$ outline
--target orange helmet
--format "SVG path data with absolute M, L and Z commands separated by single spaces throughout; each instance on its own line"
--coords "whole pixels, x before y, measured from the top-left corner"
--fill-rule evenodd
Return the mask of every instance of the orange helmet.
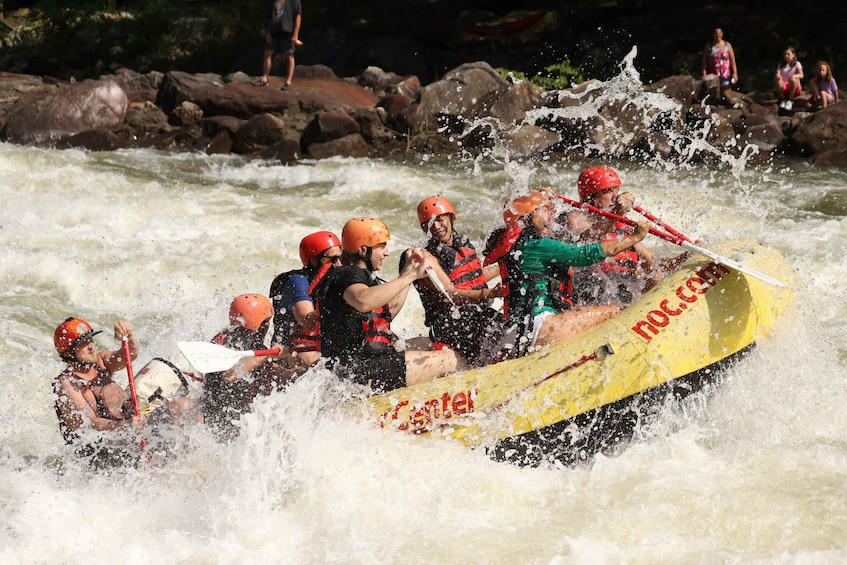
M 449 200 L 442 196 L 432 196 L 424 200 L 418 205 L 417 212 L 420 225 L 427 224 L 435 217 L 446 214 L 450 214 L 454 222 L 456 218 L 455 210 Z
M 94 331 L 90 325 L 85 320 L 69 317 L 65 321 L 58 325 L 54 332 L 54 344 L 57 351 L 62 359 L 71 359 L 73 356 L 73 350 L 78 344 L 87 342 L 102 331 Z
M 506 205 L 504 210 L 503 217 L 507 227 L 513 228 L 518 226 L 518 221 L 525 216 L 530 214 L 537 209 L 543 206 L 553 206 L 548 193 L 535 190 L 533 190 L 527 195 L 521 196 L 510 201 Z
M 341 242 L 337 236 L 333 233 L 328 231 L 321 231 L 306 236 L 301 240 L 299 248 L 299 254 L 303 265 L 305 266 L 309 264 L 310 259 L 317 257 L 329 249 L 336 246 L 341 246 Z
M 373 247 L 382 243 L 387 243 L 390 239 L 390 233 L 386 225 L 380 219 L 361 217 L 350 219 L 344 226 L 341 237 L 343 249 L 349 253 L 356 253 L 361 246 Z
M 584 202 L 597 193 L 608 189 L 620 187 L 622 184 L 617 172 L 612 168 L 601 166 L 584 169 L 580 174 L 578 178 L 578 189 L 580 200 Z
M 258 330 L 264 322 L 270 319 L 273 315 L 273 308 L 270 300 L 266 296 L 258 294 L 244 294 L 235 298 L 231 303 L 229 315 L 229 321 L 232 326 L 240 326 L 252 331 Z

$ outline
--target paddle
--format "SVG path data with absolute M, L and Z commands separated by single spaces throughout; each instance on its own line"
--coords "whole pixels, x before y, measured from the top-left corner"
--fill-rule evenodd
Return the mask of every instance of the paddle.
M 684 240 L 680 237 L 651 228 L 649 233 L 688 250 L 698 253 L 728 267 L 776 286 L 788 289 L 789 285 L 770 276 L 747 267 L 742 264 Z M 558 195 L 560 199 L 572 206 L 589 211 L 634 227 L 638 223 L 628 218 Z
M 633 208 L 639 213 L 649 220 L 660 225 L 666 232 L 675 236 L 687 242 L 691 242 L 691 239 L 675 229 L 648 211 L 637 205 Z
M 177 346 L 181 353 L 196 370 L 201 373 L 206 373 L 224 371 L 230 368 L 241 359 L 256 356 L 280 355 L 280 349 L 252 350 L 243 351 L 233 350 L 223 346 L 206 342 L 191 342 L 179 341 Z
M 124 335 L 122 338 L 122 346 L 130 392 L 133 408 L 133 412 L 135 416 L 139 416 L 140 414 L 139 404 L 137 394 L 134 373 L 132 365 L 132 358 L 128 336 Z M 146 440 L 142 437 L 140 445 L 142 451 L 146 451 Z M 148 455 L 148 462 L 149 460 L 149 453 Z
M 451 296 L 439 278 L 437 274 L 431 266 L 427 265 L 425 270 L 428 277 L 437 290 L 439 290 L 448 300 L 454 307 L 456 305 Z M 414 252 L 412 257 L 419 262 L 423 262 L 424 258 L 420 253 Z

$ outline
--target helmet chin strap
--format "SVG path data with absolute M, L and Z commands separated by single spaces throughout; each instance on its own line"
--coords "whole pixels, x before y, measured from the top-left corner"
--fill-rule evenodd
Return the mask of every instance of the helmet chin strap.
M 366 253 L 364 259 L 366 265 L 366 269 L 372 274 L 374 270 L 371 258 L 373 248 L 369 246 L 366 246 Z

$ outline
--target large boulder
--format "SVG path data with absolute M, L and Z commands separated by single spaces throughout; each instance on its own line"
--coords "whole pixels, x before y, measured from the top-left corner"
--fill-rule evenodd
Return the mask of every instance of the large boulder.
M 343 111 L 339 110 L 335 110 L 322 113 L 316 116 L 312 122 L 305 129 L 302 136 L 301 142 L 304 147 L 317 143 L 322 143 L 333 140 L 342 138 L 353 133 L 360 133 L 360 127 L 356 120 Z
M 557 133 L 532 125 L 523 125 L 501 135 L 501 138 L 504 149 L 508 152 L 511 159 L 523 159 L 533 157 L 543 153 L 560 141 L 560 137 Z
M 179 151 L 194 147 L 199 142 L 203 139 L 202 128 L 197 124 L 186 127 L 174 129 L 140 140 L 135 143 L 135 147 L 146 148 L 153 148 L 164 151 Z
M 152 105 L 145 105 L 141 106 L 129 106 L 124 124 L 117 130 L 119 134 L 131 143 L 136 143 L 141 140 L 163 133 L 171 131 L 173 129 L 168 122 L 168 117 L 159 107 Z
M 699 81 L 693 77 L 686 75 L 677 75 L 668 77 L 651 84 L 644 87 L 645 92 L 649 92 L 660 93 L 686 106 L 697 103 L 703 80 Z
M 402 77 L 397 81 L 388 85 L 386 88 L 386 94 L 398 94 L 410 97 L 411 98 L 416 98 L 422 87 L 420 80 L 416 75 L 407 75 L 409 76 Z
M 323 159 L 336 156 L 345 157 L 354 157 L 363 158 L 368 156 L 369 151 L 368 146 L 361 134 L 357 133 L 353 133 L 344 137 L 320 143 L 313 143 L 307 146 L 307 150 L 310 156 L 315 159 Z
M 370 66 L 363 71 L 357 79 L 357 84 L 370 90 L 376 94 L 381 98 L 388 94 L 401 94 L 414 98 L 422 88 L 418 77 L 414 75 L 402 76 L 392 72 L 386 72 L 378 67 Z
M 350 107 L 362 107 L 371 108 L 375 106 L 379 98 L 373 93 L 362 87 L 344 80 L 333 78 L 316 78 L 310 79 L 304 78 L 294 82 L 290 90 L 285 93 L 297 100 L 303 110 L 326 110 Z
M 258 154 L 259 158 L 267 160 L 277 160 L 286 163 L 296 162 L 302 155 L 300 144 L 297 140 L 289 139 L 283 139 L 283 140 L 263 150 Z
M 806 120 L 798 124 L 791 138 L 803 155 L 810 156 L 813 163 L 819 165 L 847 164 L 847 102 L 838 102 L 813 114 Z
M 751 145 L 757 148 L 760 154 L 767 155 L 772 154 L 782 146 L 786 141 L 782 120 L 773 114 L 765 113 L 750 113 L 742 115 L 735 127 L 738 132 L 738 143 L 741 148 Z
M 487 62 L 477 62 L 462 65 L 448 72 L 443 79 L 428 85 L 421 90 L 417 109 L 418 117 L 414 121 L 415 133 L 437 130 L 445 121 L 444 116 L 448 122 L 469 120 L 490 115 L 490 109 L 494 102 L 509 89 L 510 83 L 496 72 Z
M 203 112 L 201 108 L 192 102 L 184 101 L 172 111 L 168 118 L 169 123 L 175 126 L 184 127 L 192 125 L 200 120 L 203 116 Z
M 415 101 L 411 97 L 398 93 L 388 94 L 377 103 L 377 108 L 383 108 L 386 116 L 385 125 L 403 133 L 408 132 L 408 124 L 399 120 L 400 115 L 402 111 L 410 106 Z
M 285 138 L 286 129 L 284 121 L 272 114 L 260 114 L 250 119 L 239 128 L 234 137 L 232 149 L 234 153 L 249 154 L 258 152 L 281 141 Z
M 233 137 L 246 120 L 240 119 L 233 116 L 215 116 L 201 118 L 198 123 L 201 127 L 204 135 L 208 137 L 213 137 L 223 130 L 227 131 L 230 136 Z
M 280 91 L 283 80 L 277 77 L 271 77 L 268 86 L 264 87 L 233 83 L 214 90 L 208 96 L 205 107 L 201 104 L 205 115 L 230 115 L 245 119 L 260 113 L 270 113 L 285 114 L 288 121 L 294 121 L 289 114 L 301 112 L 307 114 L 310 118 L 303 123 L 304 128 L 314 114 L 327 110 L 348 107 L 374 107 L 378 100 L 373 93 L 357 85 L 335 78 L 304 78 L 295 80 L 290 90 Z
M 710 74 L 705 76 L 701 82 L 697 95 L 698 99 L 703 100 L 705 103 L 715 105 L 722 102 L 722 98 L 720 90 L 720 78 L 715 74 Z
M 590 79 L 570 88 L 560 90 L 546 91 L 542 92 L 541 99 L 541 105 L 545 108 L 563 108 L 576 107 L 588 102 L 593 101 L 597 96 L 603 92 L 603 83 L 595 79 Z
M 209 155 L 218 154 L 229 154 L 232 150 L 232 135 L 225 129 L 220 129 L 215 135 L 210 138 L 204 138 L 194 147 L 199 151 L 201 151 Z
M 210 93 L 224 84 L 222 76 L 212 73 L 205 73 L 193 74 L 180 71 L 172 71 L 165 75 L 159 88 L 156 100 L 156 104 L 168 115 L 183 102 L 189 101 L 198 105 L 204 112 L 208 114 L 208 101 Z
M 55 89 L 39 90 L 20 100 L 9 112 L 3 131 L 3 138 L 11 142 L 21 144 L 38 144 L 52 141 L 86 131 L 98 129 L 115 130 L 124 122 L 129 102 L 126 94 L 118 84 L 110 80 L 92 80 L 79 83 L 67 84 Z
M 358 123 L 361 134 L 367 143 L 372 144 L 378 141 L 387 141 L 396 139 L 395 133 L 385 128 L 386 118 L 386 111 L 382 108 L 357 108 L 350 111 L 351 117 Z
M 376 93 L 384 93 L 389 84 L 400 81 L 400 77 L 395 73 L 387 72 L 380 68 L 375 66 L 369 66 L 357 77 L 357 85 L 367 88 Z
M 56 86 L 48 85 L 41 78 L 29 75 L 21 75 L 0 71 L 0 128 L 4 124 L 7 113 L 22 97 L 27 96 L 35 91 L 50 90 L 55 90 Z
M 112 80 L 118 84 L 122 89 L 128 93 L 133 91 L 158 90 L 164 78 L 164 74 L 158 71 L 153 71 L 143 74 L 133 70 L 125 68 L 119 68 L 113 74 L 100 76 L 101 80 Z
M 590 133 L 589 142 L 593 150 L 598 150 L 604 154 L 618 158 L 627 158 L 635 147 L 644 145 L 643 139 L 649 135 L 651 121 L 660 113 L 657 109 L 650 107 L 642 108 L 633 104 L 626 98 L 616 98 L 603 105 L 598 109 L 598 113 L 602 119 L 602 124 Z
M 103 129 L 96 129 L 83 132 L 63 138 L 57 141 L 55 145 L 56 149 L 67 149 L 72 148 L 85 149 L 91 151 L 112 151 L 128 147 L 126 141 L 111 131 Z
M 541 89 L 529 81 L 522 81 L 518 84 L 510 85 L 506 91 L 491 105 L 490 115 L 498 120 L 504 125 L 512 125 L 523 121 L 528 111 L 541 106 Z
M 289 96 L 278 88 L 262 87 L 241 83 L 230 83 L 209 93 L 205 114 L 210 116 L 219 115 L 232 116 L 243 119 L 248 119 L 256 114 L 271 113 L 283 114 L 298 107 L 296 100 Z

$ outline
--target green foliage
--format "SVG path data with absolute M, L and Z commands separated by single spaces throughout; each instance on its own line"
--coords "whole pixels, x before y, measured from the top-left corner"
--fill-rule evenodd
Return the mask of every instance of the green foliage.
M 582 73 L 580 69 L 572 65 L 569 60 L 565 59 L 560 63 L 554 64 L 546 67 L 540 72 L 531 77 L 530 81 L 534 84 L 545 90 L 559 90 L 569 88 L 584 81 Z M 497 72 L 503 77 L 513 83 L 527 79 L 525 73 L 504 68 L 496 68 Z
M 584 79 L 580 69 L 572 65 L 568 59 L 564 59 L 561 63 L 554 64 L 546 67 L 531 79 L 534 84 L 545 90 L 557 90 L 569 88 L 584 81 Z
M 500 67 L 495 69 L 503 78 L 514 84 L 515 83 L 526 79 L 525 73 L 519 71 L 515 71 Z
M 0 68 L 18 71 L 28 70 L 27 65 L 37 60 L 36 74 L 46 74 L 66 79 L 73 76 L 79 79 L 98 76 L 122 66 L 141 71 L 188 68 L 224 72 L 234 63 L 235 57 L 261 44 L 270 11 L 270 2 L 252 2 L 247 4 L 209 0 L 202 2 L 187 0 L 74 0 L 40 0 L 31 12 L 37 24 L 27 27 L 27 33 L 18 33 L 13 44 L 0 50 Z

